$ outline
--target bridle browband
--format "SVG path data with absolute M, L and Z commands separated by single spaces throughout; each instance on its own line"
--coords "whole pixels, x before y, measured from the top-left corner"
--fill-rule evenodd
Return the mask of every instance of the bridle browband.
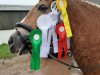
M 31 49 L 31 47 L 32 49 L 31 44 L 27 38 L 27 40 L 25 39 L 24 38 L 21 34 L 17 27 L 23 28 L 24 29 L 28 31 L 29 32 L 30 32 L 34 29 L 30 27 L 29 26 L 18 22 L 19 23 L 16 23 L 15 29 L 17 33 L 21 39 L 24 44 L 24 47 L 21 52 L 20 55 L 22 55 L 22 53 L 24 50 L 24 48 L 27 48 L 30 53 L 31 54 L 32 54 Z M 68 70 L 71 70 L 72 68 L 81 69 L 85 71 L 90 71 L 94 70 L 98 68 L 100 68 L 100 66 L 90 67 L 80 67 L 73 65 L 75 64 L 70 64 L 66 63 L 61 60 L 59 60 L 55 57 L 56 56 L 51 53 L 53 52 L 50 52 L 49 55 L 49 57 L 64 65 L 68 67 Z

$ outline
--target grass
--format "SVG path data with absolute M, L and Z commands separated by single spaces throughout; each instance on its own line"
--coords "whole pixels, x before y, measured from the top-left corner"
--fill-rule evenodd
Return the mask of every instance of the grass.
M 3 43 L 4 44 L 0 45 L 0 59 L 9 59 L 15 56 L 15 54 L 10 53 L 10 51 L 8 45 Z

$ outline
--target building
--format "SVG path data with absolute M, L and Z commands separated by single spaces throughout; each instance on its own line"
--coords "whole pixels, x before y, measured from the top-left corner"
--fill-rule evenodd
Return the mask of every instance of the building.
M 13 29 L 15 25 L 16 22 L 18 22 L 24 18 L 32 6 L 36 4 L 38 1 L 39 0 L 28 0 L 30 1 L 24 0 L 0 0 L 0 30 Z
M 18 22 L 25 17 L 31 7 L 29 6 L 21 6 L 17 5 L 19 6 L 15 5 L 0 5 L 0 30 L 2 30 L 3 28 L 3 30 L 7 29 L 11 29 L 14 28 L 16 22 Z

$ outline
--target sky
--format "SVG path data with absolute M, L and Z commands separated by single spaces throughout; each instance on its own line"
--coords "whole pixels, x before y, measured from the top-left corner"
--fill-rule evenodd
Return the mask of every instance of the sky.
M 9 5 L 30 5 L 28 6 L 33 5 L 34 5 L 40 0 L 0 0 L 0 4 Z

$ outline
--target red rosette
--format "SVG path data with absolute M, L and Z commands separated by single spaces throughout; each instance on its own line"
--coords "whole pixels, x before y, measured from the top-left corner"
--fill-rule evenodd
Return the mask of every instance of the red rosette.
M 58 37 L 58 60 L 60 60 L 62 56 L 62 49 L 64 49 L 64 57 L 66 60 L 67 54 L 67 41 L 66 32 L 64 27 L 64 23 L 63 22 L 59 22 L 56 26 L 56 27 L 55 31 Z

